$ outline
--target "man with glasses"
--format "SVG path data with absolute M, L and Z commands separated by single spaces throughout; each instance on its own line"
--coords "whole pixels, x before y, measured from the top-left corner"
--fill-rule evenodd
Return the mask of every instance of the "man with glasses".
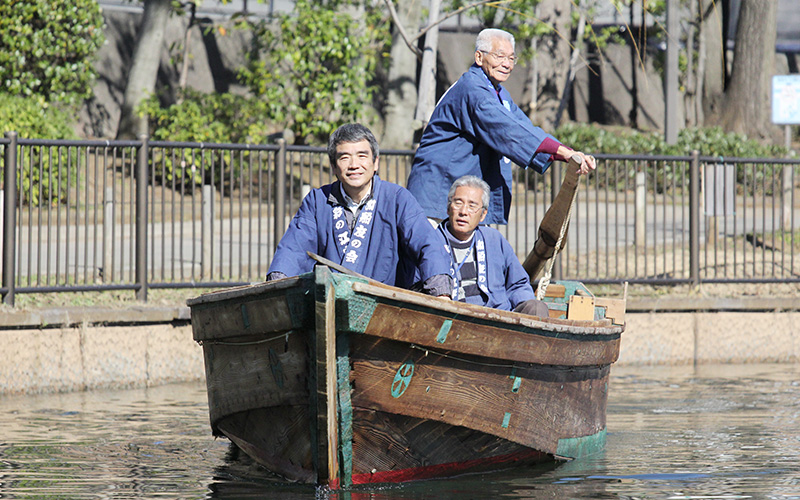
M 408 179 L 408 189 L 416 197 L 429 219 L 442 220 L 446 215 L 445 192 L 454 180 L 465 175 L 474 175 L 486 181 L 491 189 L 487 220 L 487 224 L 507 224 L 511 197 L 511 162 L 543 173 L 553 160 L 566 161 L 574 154 L 584 158 L 579 171 L 584 175 L 596 167 L 593 157 L 566 147 L 541 129 L 532 125 L 529 119 L 513 102 L 509 94 L 501 84 L 508 79 L 516 62 L 514 38 L 511 34 L 499 29 L 484 29 L 477 37 L 474 58 L 475 62 L 440 99 L 423 133 Z
M 438 226 L 439 238 L 450 255 L 450 275 L 453 281 L 453 300 L 543 317 L 549 317 L 547 305 L 536 299 L 527 274 L 521 265 L 510 244 L 496 229 L 478 225 L 486 219 L 490 192 L 488 184 L 476 176 L 465 176 L 456 180 L 450 188 L 447 197 L 447 219 Z M 416 279 L 422 279 L 417 272 Z
M 409 280 L 415 266 L 419 269 L 423 282 L 422 291 L 431 295 L 449 298 L 451 294 L 451 281 L 448 275 L 448 257 L 418 204 L 407 190 L 395 184 L 381 180 L 378 176 L 379 152 L 377 140 L 369 129 L 358 123 L 349 123 L 338 128 L 329 138 L 328 153 L 330 162 L 337 181 L 313 190 L 305 197 L 279 244 L 267 274 L 267 281 L 298 275 L 312 270 L 316 262 L 307 255 L 308 251 L 318 254 L 351 270 L 386 284 L 407 287 L 413 284 Z

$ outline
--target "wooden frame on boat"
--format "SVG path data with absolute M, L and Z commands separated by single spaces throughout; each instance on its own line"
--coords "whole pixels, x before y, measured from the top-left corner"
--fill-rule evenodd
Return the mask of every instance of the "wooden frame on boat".
M 297 277 L 206 294 L 189 301 L 195 340 L 203 345 L 212 432 L 223 435 L 271 471 L 293 481 L 326 484 L 334 488 L 364 483 L 404 481 L 503 468 L 546 460 L 576 458 L 604 446 L 609 367 L 617 358 L 623 325 L 613 324 L 598 306 L 593 320 L 542 318 L 439 299 L 331 271 L 328 267 L 318 265 L 314 272 Z M 565 310 L 569 297 L 583 285 L 564 281 L 566 294 L 551 305 Z

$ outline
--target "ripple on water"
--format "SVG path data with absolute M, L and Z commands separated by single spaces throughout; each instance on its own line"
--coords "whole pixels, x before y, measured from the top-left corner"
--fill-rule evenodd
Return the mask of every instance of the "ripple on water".
M 198 498 L 356 499 L 527 498 L 622 499 L 768 498 L 800 500 L 800 369 L 793 365 L 654 367 L 613 367 L 609 392 L 607 444 L 603 452 L 571 462 L 442 480 L 358 488 L 345 492 L 284 483 L 245 458 L 229 454 L 228 441 L 210 436 L 205 390 L 202 384 L 178 384 L 156 388 L 0 398 L 0 495 L 15 498 Z

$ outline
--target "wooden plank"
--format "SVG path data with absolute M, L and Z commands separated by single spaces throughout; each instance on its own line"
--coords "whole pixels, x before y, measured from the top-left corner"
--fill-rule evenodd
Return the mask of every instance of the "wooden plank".
M 590 320 L 594 319 L 595 310 L 594 309 L 595 302 L 593 297 L 592 297 L 574 295 L 569 297 L 569 304 L 567 310 L 567 318 L 573 320 Z
M 285 290 L 302 286 L 304 281 L 309 281 L 308 274 L 303 276 L 293 277 L 268 282 L 229 288 L 223 290 L 206 293 L 194 298 L 187 299 L 187 305 L 191 307 L 213 304 L 223 301 L 234 300 L 247 300 L 248 297 L 258 296 L 267 293 L 284 293 Z
M 227 417 L 220 422 L 220 429 L 228 438 L 259 463 L 275 473 L 294 481 L 314 483 L 317 479 L 313 466 L 310 437 L 308 433 L 310 426 L 307 404 L 293 406 L 279 406 L 234 414 Z
M 589 367 L 581 369 L 559 369 L 530 366 L 505 367 L 483 362 L 476 358 L 453 358 L 437 353 L 408 349 L 397 343 L 377 339 L 373 342 L 363 341 L 351 355 L 355 385 L 352 398 L 354 407 L 437 421 L 473 429 L 549 453 L 555 453 L 561 438 L 593 435 L 605 428 L 606 391 L 609 367 Z M 414 363 L 413 375 L 401 396 L 393 395 L 393 386 L 402 364 Z
M 248 297 L 248 300 L 238 301 L 228 301 L 193 307 L 191 311 L 191 317 L 193 333 L 195 341 L 231 339 L 240 337 L 264 334 L 270 332 L 279 332 L 291 329 L 293 325 L 290 308 L 285 296 L 280 295 L 267 297 Z
M 619 354 L 619 335 L 614 335 L 579 338 L 564 335 L 560 338 L 552 335 L 543 335 L 528 331 L 517 331 L 456 319 L 451 319 L 438 315 L 378 303 L 365 330 L 366 334 L 415 344 L 433 348 L 442 348 L 453 351 L 512 361 L 552 365 L 591 366 L 610 364 L 616 360 Z M 441 334 L 445 321 L 452 321 L 443 343 Z
M 611 335 L 620 333 L 624 330 L 617 326 L 612 326 L 609 320 L 582 321 L 562 320 L 535 317 L 518 313 L 432 297 L 420 293 L 412 292 L 387 285 L 352 282 L 349 287 L 356 293 L 361 293 L 374 297 L 403 302 L 404 310 L 410 306 L 419 306 L 448 313 L 452 313 L 475 319 L 497 322 L 499 327 L 501 323 L 511 326 L 519 325 L 554 332 L 563 332 L 572 334 Z
M 605 308 L 605 317 L 612 320 L 612 324 L 621 325 L 625 325 L 625 317 L 626 301 L 623 299 L 619 299 L 601 298 L 599 297 L 594 300 L 596 306 Z
M 336 326 L 335 321 L 335 291 L 330 282 L 330 271 L 325 268 L 318 268 L 316 272 L 318 289 L 322 292 L 317 298 L 315 311 L 316 321 L 316 335 L 315 354 L 316 386 L 317 450 L 318 463 L 317 467 L 318 481 L 329 485 L 334 488 L 338 488 L 340 475 L 338 453 L 339 448 L 337 406 Z
M 539 462 L 548 458 L 545 454 L 535 452 L 524 446 L 474 430 L 438 422 L 368 410 L 358 410 L 353 413 L 357 423 L 354 441 L 353 483 L 388 482 L 441 477 Z
M 287 336 L 283 335 L 268 342 L 256 343 L 248 343 L 237 345 L 208 343 L 203 346 L 211 423 L 213 428 L 219 419 L 233 413 L 247 411 L 257 408 L 307 403 L 309 395 L 307 379 L 308 365 L 306 335 L 302 332 L 293 332 Z

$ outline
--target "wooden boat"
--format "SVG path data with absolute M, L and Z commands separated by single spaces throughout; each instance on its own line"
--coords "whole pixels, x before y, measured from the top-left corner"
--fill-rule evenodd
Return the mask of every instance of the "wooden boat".
M 226 437 L 266 468 L 292 481 L 325 484 L 335 488 L 364 483 L 395 482 L 506 468 L 548 460 L 577 458 L 604 446 L 609 369 L 618 356 L 623 323 L 618 302 L 595 299 L 579 282 L 551 283 L 547 293 L 552 318 L 541 318 L 439 299 L 331 271 L 329 267 L 317 266 L 312 274 L 206 294 L 189 301 L 195 340 L 203 346 L 212 432 Z

